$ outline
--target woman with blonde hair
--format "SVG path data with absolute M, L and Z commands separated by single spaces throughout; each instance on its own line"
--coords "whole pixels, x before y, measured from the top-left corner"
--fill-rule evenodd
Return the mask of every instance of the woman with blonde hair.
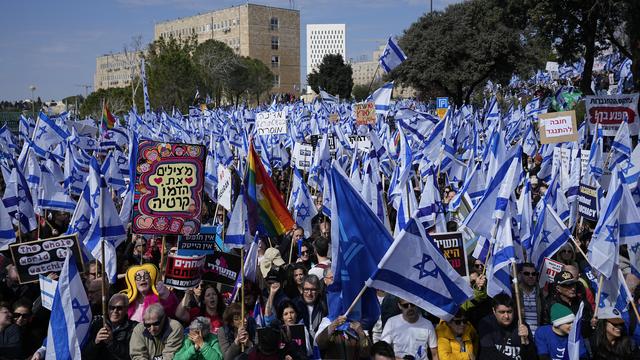
M 146 308 L 155 303 L 160 303 L 169 317 L 174 317 L 178 301 L 176 296 L 168 289 L 164 285 L 158 277 L 158 270 L 156 266 L 150 263 L 140 265 L 132 266 L 127 270 L 125 281 L 126 280 L 127 289 L 122 291 L 129 299 L 128 315 L 130 319 L 141 323 L 143 320 L 143 315 Z

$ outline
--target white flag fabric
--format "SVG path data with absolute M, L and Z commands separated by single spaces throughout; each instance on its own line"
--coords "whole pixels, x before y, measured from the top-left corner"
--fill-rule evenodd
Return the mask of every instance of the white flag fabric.
M 386 73 L 390 72 L 399 65 L 406 60 L 406 56 L 394 40 L 389 36 L 387 44 L 384 50 L 379 59 L 380 65 Z

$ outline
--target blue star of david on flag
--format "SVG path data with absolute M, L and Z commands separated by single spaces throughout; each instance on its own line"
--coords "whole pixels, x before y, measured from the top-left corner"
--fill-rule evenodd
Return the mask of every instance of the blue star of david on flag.
M 550 242 L 549 238 L 548 238 L 552 231 L 544 230 L 541 232 L 543 233 L 542 236 L 541 243 L 550 243 Z
M 78 326 L 78 325 L 90 323 L 91 320 L 89 315 L 90 305 L 81 305 L 77 298 L 72 299 L 72 307 L 74 310 L 78 310 L 79 314 L 79 318 L 75 321 L 75 325 Z
M 438 269 L 433 259 L 430 255 L 423 253 L 422 257 L 422 261 L 412 266 L 419 271 L 419 279 L 426 277 L 430 277 L 437 278 Z
M 608 234 L 604 241 L 607 241 L 613 243 L 617 243 L 617 239 L 618 237 L 617 235 L 619 224 L 618 220 L 616 220 L 613 225 L 605 225 Z

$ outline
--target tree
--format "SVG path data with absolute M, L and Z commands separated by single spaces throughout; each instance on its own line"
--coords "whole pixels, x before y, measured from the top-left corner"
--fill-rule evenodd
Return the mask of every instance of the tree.
M 248 90 L 255 98 L 257 106 L 260 104 L 260 98 L 263 93 L 267 93 L 272 89 L 274 81 L 274 75 L 268 67 L 263 62 L 258 59 L 249 58 L 245 58 L 242 60 L 246 62 L 248 73 Z
M 193 54 L 193 60 L 197 68 L 201 83 L 201 91 L 211 95 L 215 102 L 216 106 L 220 105 L 222 98 L 223 92 L 230 78 L 232 72 L 240 61 L 238 56 L 234 53 L 232 49 L 224 43 L 216 40 L 207 40 L 197 46 Z
M 236 106 L 240 103 L 241 96 L 245 94 L 248 90 L 250 86 L 249 66 L 245 57 L 242 57 L 238 63 L 234 65 L 234 66 L 230 73 L 229 79 L 227 83 L 226 91 L 229 98 Z
M 162 37 L 150 44 L 148 52 L 145 56 L 150 100 L 152 106 L 169 109 L 175 106 L 185 111 L 192 102 L 198 83 L 198 75 L 196 67 L 190 56 L 195 49 L 195 36 L 181 41 L 173 37 L 166 39 Z
M 100 119 L 103 110 L 102 107 L 105 101 L 108 103 L 109 109 L 113 114 L 121 114 L 128 111 L 131 109 L 132 103 L 130 89 L 125 87 L 121 88 L 100 89 L 89 94 L 80 107 L 80 116 L 84 117 L 88 116 L 94 119 Z
M 327 54 L 323 59 L 317 70 L 315 70 L 307 76 L 307 82 L 314 92 L 319 93 L 320 88 L 333 95 L 337 95 L 341 98 L 347 99 L 351 97 L 351 92 L 353 87 L 352 70 L 351 65 L 345 63 L 341 54 Z
M 605 27 L 605 33 L 606 39 L 620 51 L 622 55 L 632 60 L 631 68 L 632 72 L 634 85 L 633 90 L 640 91 L 640 21 L 637 20 L 640 18 L 640 1 L 634 0 L 616 0 L 611 7 L 610 18 Z
M 526 25 L 526 16 L 521 15 L 525 9 L 518 0 L 472 0 L 462 3 L 451 5 L 443 12 L 434 12 L 423 16 L 406 30 L 398 43 L 408 57 L 404 63 L 392 71 L 391 76 L 398 79 L 401 83 L 412 86 L 421 93 L 428 93 L 429 89 L 439 88 L 458 105 L 469 101 L 474 91 L 488 80 L 500 82 L 507 82 L 522 60 L 527 42 Z

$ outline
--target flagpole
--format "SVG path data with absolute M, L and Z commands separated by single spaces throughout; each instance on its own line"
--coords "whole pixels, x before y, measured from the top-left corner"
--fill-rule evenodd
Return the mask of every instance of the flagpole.
M 349 307 L 343 315 L 344 317 L 348 316 L 355 306 L 356 304 L 361 298 L 368 287 L 365 282 L 365 284 L 361 290 L 353 301 Z
M 244 326 L 245 316 L 245 307 L 244 292 L 245 288 L 244 283 L 244 273 L 245 269 L 244 262 L 245 262 L 244 257 L 244 247 L 245 246 L 241 247 L 241 300 L 241 324 L 240 328 Z M 244 352 L 244 343 L 241 343 L 241 352 Z
M 161 253 L 160 266 L 160 270 L 164 280 L 165 267 L 165 263 L 167 254 L 165 254 L 166 252 L 166 237 L 164 234 L 162 237 L 162 246 Z
M 603 274 L 599 274 L 598 288 L 595 300 L 595 308 L 594 313 L 592 319 L 597 319 L 598 310 L 599 306 L 602 289 L 604 278 Z
M 375 80 L 380 67 L 380 63 L 378 60 L 378 64 L 373 76 L 369 85 L 368 89 L 368 93 L 370 94 L 372 85 Z
M 102 265 L 100 268 L 101 272 L 100 275 L 101 281 L 102 303 L 103 322 L 103 326 L 106 326 L 107 324 L 106 320 L 108 315 L 107 310 L 106 289 L 105 278 L 104 273 L 105 275 L 105 249 L 104 238 L 101 241 L 101 249 Z
M 521 308 L 520 299 L 520 294 L 518 284 L 518 280 L 515 261 L 511 261 L 511 265 L 513 280 L 513 284 L 516 301 L 516 305 L 519 325 L 524 324 L 523 319 Z M 521 343 L 525 345 L 528 344 L 528 338 L 523 336 L 521 338 Z

